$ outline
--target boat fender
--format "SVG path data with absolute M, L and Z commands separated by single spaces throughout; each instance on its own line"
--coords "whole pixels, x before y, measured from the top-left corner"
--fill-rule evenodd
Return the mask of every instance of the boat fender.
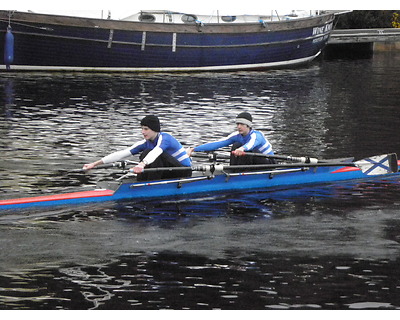
M 204 23 L 202 21 L 196 20 L 195 22 L 197 29 L 198 32 L 202 32 L 202 28 L 204 27 Z
M 202 21 L 198 20 L 195 21 L 195 22 L 198 27 L 203 27 L 204 25 L 204 23 Z
M 6 65 L 6 69 L 9 70 L 10 70 L 10 65 L 13 63 L 14 59 L 14 37 L 11 31 L 11 27 L 9 26 L 8 25 L 7 30 L 5 37 L 4 56 L 4 64 Z
M 266 28 L 267 26 L 267 22 L 262 19 L 259 19 L 259 22 L 263 28 Z

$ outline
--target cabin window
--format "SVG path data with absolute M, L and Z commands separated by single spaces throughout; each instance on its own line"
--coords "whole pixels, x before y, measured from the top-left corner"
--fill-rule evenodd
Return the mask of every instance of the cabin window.
M 222 21 L 227 22 L 234 22 L 236 20 L 236 16 L 223 16 L 221 17 Z
M 139 17 L 139 21 L 144 22 L 155 22 L 156 19 L 154 15 L 148 14 L 141 14 Z
M 181 18 L 181 20 L 185 23 L 195 23 L 197 20 L 197 16 L 188 14 L 184 14 Z

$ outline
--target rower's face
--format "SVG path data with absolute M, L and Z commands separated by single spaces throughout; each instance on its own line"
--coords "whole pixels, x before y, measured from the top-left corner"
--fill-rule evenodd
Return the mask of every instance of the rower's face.
M 157 132 L 153 131 L 153 130 L 146 126 L 142 126 L 141 129 L 142 129 L 142 133 L 143 137 L 147 140 L 154 140 L 156 138 L 157 134 Z
M 247 125 L 239 123 L 237 123 L 237 129 L 239 133 L 239 134 L 243 135 L 247 135 L 250 131 L 250 127 L 247 126 Z

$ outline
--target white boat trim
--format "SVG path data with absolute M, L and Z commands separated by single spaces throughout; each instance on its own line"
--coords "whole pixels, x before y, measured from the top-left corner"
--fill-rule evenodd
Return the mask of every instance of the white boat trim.
M 320 50 L 317 54 L 309 57 L 284 61 L 255 64 L 228 65 L 218 66 L 190 67 L 175 67 L 153 68 L 145 68 L 147 67 L 139 68 L 115 67 L 81 67 L 59 66 L 45 66 L 11 65 L 11 70 L 16 71 L 53 71 L 76 72 L 145 72 L 143 73 L 152 72 L 193 72 L 216 71 L 232 71 L 245 70 L 264 69 L 282 67 L 290 66 L 307 63 L 313 60 L 322 52 Z M 0 71 L 6 71 L 6 65 L 0 65 Z

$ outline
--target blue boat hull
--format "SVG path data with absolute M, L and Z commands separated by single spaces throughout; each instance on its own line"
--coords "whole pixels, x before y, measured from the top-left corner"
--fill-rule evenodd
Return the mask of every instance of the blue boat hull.
M 292 21 L 272 22 L 266 26 L 260 24 L 226 25 L 211 24 L 202 26 L 181 24 L 156 24 L 136 22 L 78 18 L 15 12 L 11 17 L 11 28 L 15 39 L 14 48 L 14 60 L 10 70 L 29 70 L 132 71 L 197 71 L 259 69 L 290 66 L 309 62 L 317 56 L 326 45 L 332 28 L 333 14 Z M 8 25 L 8 11 L 0 11 L 0 39 L 3 39 Z M 4 52 L 4 41 L 0 41 L 0 50 Z M 6 68 L 5 63 L 0 68 Z
M 122 199 L 140 199 L 159 198 L 177 196 L 184 196 L 205 193 L 214 194 L 218 192 L 241 191 L 253 191 L 271 189 L 282 189 L 311 184 L 321 184 L 360 179 L 371 179 L 371 176 L 364 175 L 361 170 L 348 171 L 344 172 L 336 172 L 337 167 L 327 167 L 289 173 L 275 174 L 245 175 L 235 176 L 227 178 L 226 176 L 222 175 L 215 176 L 214 178 L 180 185 L 177 183 L 165 185 L 154 185 L 135 187 L 138 183 L 124 184 L 116 191 L 113 197 L 117 200 Z M 392 175 L 399 175 L 398 172 Z M 390 175 L 383 175 L 386 177 Z
M 0 210 L 4 210 L 30 208 L 48 206 L 73 205 L 79 204 L 110 201 L 133 200 L 138 200 L 173 197 L 180 197 L 197 194 L 212 194 L 224 192 L 249 191 L 255 192 L 260 191 L 283 189 L 315 184 L 322 184 L 361 179 L 376 179 L 400 176 L 398 172 L 392 174 L 388 174 L 375 176 L 368 176 L 358 169 L 353 167 L 321 167 L 305 169 L 298 168 L 296 172 L 279 171 L 275 170 L 270 173 L 266 172 L 258 174 L 250 174 L 246 173 L 235 176 L 217 175 L 211 178 L 205 176 L 161 181 L 123 183 L 115 191 L 109 190 L 101 190 L 41 197 L 5 200 L 0 200 Z

